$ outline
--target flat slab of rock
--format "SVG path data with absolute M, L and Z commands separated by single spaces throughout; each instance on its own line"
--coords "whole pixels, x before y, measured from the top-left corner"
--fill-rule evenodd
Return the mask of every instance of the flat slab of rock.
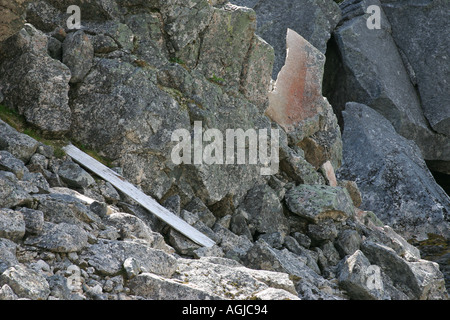
M 287 205 L 290 211 L 313 222 L 317 223 L 324 219 L 330 218 L 337 221 L 343 221 L 354 215 L 354 210 L 353 203 L 346 189 L 339 187 L 335 187 L 319 185 L 300 185 L 291 189 L 287 192 L 285 197 Z
M 47 222 L 44 224 L 42 233 L 36 236 L 30 236 L 24 242 L 29 245 L 33 245 L 54 252 L 68 253 L 80 251 L 88 245 L 88 233 L 78 226 L 71 224 L 63 223 L 55 224 Z
M 166 277 L 170 277 L 176 269 L 176 259 L 162 250 L 150 248 L 145 242 L 141 242 L 137 240 L 131 241 L 118 241 L 114 240 L 101 242 L 93 245 L 83 252 L 82 257 L 93 267 L 100 273 L 106 275 L 115 275 L 122 271 L 124 262 L 129 258 L 134 258 L 142 269 L 144 269 L 148 272 Z
M 39 273 L 21 264 L 19 264 L 9 268 L 0 275 L 0 285 L 2 286 L 5 284 L 9 286 L 19 298 L 25 298 L 33 300 L 46 300 L 50 293 L 49 285 L 45 278 Z

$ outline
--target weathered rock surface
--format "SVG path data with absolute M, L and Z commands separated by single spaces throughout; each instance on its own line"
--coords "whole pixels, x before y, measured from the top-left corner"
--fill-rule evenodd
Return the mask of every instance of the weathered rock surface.
M 347 102 L 356 102 L 366 104 L 380 113 L 392 123 L 398 133 L 410 140 L 414 140 L 422 152 L 424 159 L 447 162 L 450 158 L 450 141 L 448 133 L 449 103 L 447 95 L 449 85 L 446 81 L 448 48 L 444 45 L 446 36 L 442 31 L 447 21 L 448 4 L 443 1 L 425 1 L 418 5 L 413 1 L 404 2 L 369 0 L 351 0 L 340 4 L 343 14 L 343 18 L 333 35 L 327 54 L 327 62 L 324 89 L 324 95 L 329 99 L 342 123 L 341 113 Z M 380 9 L 381 29 L 369 29 L 366 24 L 369 16 L 366 12 L 369 5 L 377 5 Z M 433 21 L 424 32 L 417 27 L 426 21 Z M 410 20 L 412 16 L 417 17 L 414 24 Z M 425 56 L 430 62 L 424 62 Z M 377 51 L 373 48 L 384 48 Z
M 29 161 L 31 157 L 36 151 L 39 145 L 39 142 L 27 135 L 19 133 L 6 123 L 0 119 L 0 145 L 1 149 L 7 151 L 17 158 L 25 163 Z
M 286 195 L 286 202 L 291 212 L 317 223 L 322 220 L 329 218 L 339 221 L 344 221 L 349 217 L 353 216 L 354 212 L 353 204 L 346 190 L 340 187 L 320 186 L 300 185 L 289 190 Z
M 362 194 L 362 209 L 376 212 L 380 219 L 402 233 L 407 238 L 415 237 L 419 239 L 427 238 L 428 233 L 440 234 L 449 237 L 449 229 L 448 212 L 450 212 L 450 200 L 441 187 L 437 185 L 427 168 L 420 151 L 415 143 L 398 135 L 389 121 L 372 109 L 362 104 L 348 103 L 344 115 L 345 126 L 343 135 L 344 147 L 343 165 L 338 172 L 340 179 L 355 180 Z
M 390 24 L 393 38 L 401 53 L 404 64 L 411 68 L 414 73 L 410 73 L 411 82 L 417 86 L 421 101 L 423 112 L 433 130 L 450 138 L 450 104 L 448 76 L 450 69 L 448 61 L 450 52 L 447 45 L 448 35 L 444 30 L 449 29 L 449 12 L 450 6 L 447 1 L 422 1 L 418 4 L 413 1 L 407 1 L 400 3 L 395 1 L 381 0 L 382 7 Z M 425 30 L 419 27 L 427 22 L 428 26 Z M 409 18 L 413 15 L 415 23 L 411 24 Z
M 92 176 L 59 150 L 60 140 L 53 148 L 19 133 L 2 121 L 0 129 L 0 299 L 134 300 L 145 299 L 445 299 L 444 277 L 437 265 L 422 259 L 419 251 L 376 217 L 385 213 L 365 211 L 356 182 L 335 180 L 333 173 L 341 164 L 342 140 L 333 110 L 322 96 L 324 54 L 292 30 L 288 39 L 292 54 L 276 87 L 285 91 L 284 101 L 293 101 L 295 93 L 299 99 L 291 114 L 302 120 L 287 130 L 264 114 L 271 105 L 268 92 L 275 50 L 257 35 L 258 17 L 253 10 L 220 1 L 195 0 L 151 1 L 131 0 L 73 1 L 39 0 L 28 6 L 29 25 L 0 45 L 11 49 L 0 53 L 1 67 L 10 66 L 1 76 L 0 101 L 15 109 L 44 133 L 71 141 L 93 151 L 114 169 L 185 221 L 216 242 L 212 248 L 200 247 L 167 225 L 107 182 Z M 336 19 L 334 2 L 316 2 L 299 14 L 311 16 L 318 24 L 306 23 L 312 31 L 310 41 L 324 44 Z M 31 70 L 28 63 L 17 65 L 20 57 L 40 67 L 40 79 L 30 71 L 34 89 L 44 94 L 21 109 L 15 104 L 37 96 L 17 86 L 20 82 L 14 71 Z M 182 152 L 183 157 L 201 149 L 201 153 L 183 163 L 175 163 L 172 152 L 176 142 L 171 135 L 178 129 L 184 129 L 180 139 L 189 144 Z M 79 5 L 83 13 L 81 31 L 67 30 L 65 23 L 67 5 Z M 223 150 L 219 146 L 219 132 L 226 138 L 227 129 L 240 130 L 249 137 L 226 153 L 230 141 L 223 141 Z M 278 129 L 279 144 L 272 149 L 268 139 L 250 139 L 252 129 L 261 134 L 261 130 Z M 47 112 L 46 97 L 61 107 L 50 118 L 36 117 Z M 260 163 L 250 163 L 250 151 L 257 148 Z M 351 257 L 357 257 L 357 262 L 371 272 L 356 270 Z M 268 164 L 261 152 L 266 146 L 273 162 Z M 247 151 L 244 163 L 235 161 L 242 151 Z M 267 177 L 261 169 L 273 169 Z M 234 155 L 233 163 L 221 164 Z
M 0 276 L 0 284 L 9 286 L 17 296 L 34 300 L 46 300 L 50 293 L 49 285 L 44 276 L 33 270 L 24 266 L 24 265 L 19 264 L 9 268 L 3 272 Z
M 47 49 L 47 36 L 30 24 L 26 24 L 20 32 L 3 43 L 2 51 L 5 50 L 10 58 L 5 60 L 0 66 L 0 75 L 1 90 L 5 97 L 4 104 L 24 115 L 29 123 L 50 134 L 60 134 L 68 131 L 71 123 L 71 113 L 68 103 L 69 82 L 71 75 L 69 69 L 62 63 L 48 56 Z

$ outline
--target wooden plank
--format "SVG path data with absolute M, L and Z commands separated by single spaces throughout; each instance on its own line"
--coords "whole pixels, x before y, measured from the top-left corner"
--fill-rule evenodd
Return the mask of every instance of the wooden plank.
M 215 242 L 205 235 L 162 206 L 155 200 L 138 189 L 132 184 L 115 172 L 102 164 L 79 149 L 70 144 L 62 149 L 74 160 L 87 169 L 91 171 L 103 179 L 110 182 L 113 186 L 139 203 L 145 208 L 179 232 L 198 244 L 207 247 L 215 246 Z

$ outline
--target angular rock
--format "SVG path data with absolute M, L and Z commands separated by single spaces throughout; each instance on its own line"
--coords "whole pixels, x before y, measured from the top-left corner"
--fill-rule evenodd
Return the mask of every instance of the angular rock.
M 222 300 L 219 296 L 210 294 L 202 290 L 190 286 L 179 281 L 164 278 L 160 276 L 150 273 L 142 273 L 129 281 L 128 286 L 132 294 L 142 296 L 148 299 L 161 300 Z
M 16 300 L 19 298 L 7 284 L 4 284 L 0 289 L 0 300 Z
M 280 150 L 280 169 L 288 175 L 292 179 L 297 183 L 308 184 L 312 185 L 315 184 L 324 184 L 326 183 L 322 175 L 318 173 L 314 167 L 305 159 L 303 150 L 298 148 L 295 150 L 288 147 Z
M 418 260 L 420 261 L 412 262 L 408 263 L 415 276 L 421 291 L 420 300 L 448 300 L 448 294 L 445 288 L 445 282 L 444 277 L 442 273 L 439 269 L 439 265 L 435 262 L 424 260 Z
M 376 265 L 371 265 L 370 262 L 359 249 L 353 254 L 347 257 L 338 265 L 338 275 L 339 285 L 347 292 L 351 299 L 360 300 L 383 300 L 385 296 L 384 288 L 380 268 Z
M 250 268 L 287 273 L 296 279 L 296 290 L 299 294 L 300 298 L 309 300 L 324 299 L 339 299 L 339 294 L 332 284 L 320 276 L 306 265 L 306 258 L 298 256 L 286 250 L 281 250 L 273 249 L 262 240 L 259 240 L 248 252 L 245 259 L 245 265 Z
M 251 189 L 241 204 L 239 208 L 243 209 L 248 215 L 248 222 L 250 231 L 254 234 L 255 232 L 260 233 L 270 233 L 279 232 L 284 235 L 288 233 L 289 229 L 287 218 L 284 215 L 282 206 L 276 194 L 273 189 L 266 185 L 260 185 Z
M 115 275 L 122 271 L 124 261 L 129 258 L 134 258 L 139 264 L 142 270 L 167 277 L 170 277 L 176 269 L 176 259 L 162 250 L 150 248 L 145 242 L 143 243 L 137 240 L 128 241 L 105 241 L 93 245 L 89 247 L 82 253 L 81 257 L 87 261 L 89 265 L 93 267 L 100 273 L 106 275 Z
M 63 163 L 58 169 L 58 174 L 62 181 L 66 183 L 69 187 L 76 188 L 83 188 L 92 185 L 95 181 L 90 174 L 89 174 L 77 164 L 73 162 L 68 161 Z
M 268 43 L 258 36 L 256 34 L 252 41 L 247 60 L 244 66 L 243 72 L 241 76 L 241 86 L 240 90 L 248 100 L 256 104 L 262 112 L 267 108 L 268 98 L 267 93 L 270 88 L 271 73 L 273 68 L 274 56 L 273 48 Z
M 9 268 L 0 275 L 0 285 L 8 285 L 19 298 L 27 298 L 33 300 L 46 300 L 50 293 L 49 285 L 45 278 L 40 274 L 33 270 L 28 268 L 21 264 L 19 264 Z
M 218 243 L 224 252 L 226 258 L 232 259 L 241 262 L 249 250 L 252 248 L 253 244 L 247 237 L 243 236 L 239 236 L 219 224 L 216 224 L 213 229 L 218 237 L 219 239 Z
M 89 71 L 92 66 L 92 62 L 94 55 L 94 48 L 88 36 L 81 30 L 68 34 L 64 40 L 62 49 L 63 51 L 62 62 L 69 67 L 71 74 L 70 83 L 76 83 L 81 82 L 86 75 Z
M 368 241 L 364 241 L 361 246 L 361 250 L 371 263 L 380 266 L 385 273 L 392 279 L 394 285 L 411 299 L 418 299 L 422 294 L 422 290 L 416 278 L 415 274 L 407 262 L 407 261 L 398 256 L 394 250 L 386 246 Z
M 141 269 L 139 263 L 136 259 L 132 258 L 128 258 L 124 261 L 123 265 L 123 269 L 124 268 L 127 275 L 128 279 L 131 279 L 136 276 L 141 272 Z
M 353 201 L 353 203 L 355 207 L 359 207 L 360 206 L 362 202 L 362 198 L 361 193 L 356 183 L 357 182 L 345 180 L 339 180 L 338 182 L 338 186 L 345 188 L 346 188 L 349 194 Z
M 284 67 L 282 68 L 274 85 L 274 90 L 269 93 L 269 106 L 265 113 L 283 128 L 295 144 L 303 139 L 319 130 L 319 116 L 323 111 L 323 104 L 325 104 L 321 91 L 322 76 L 325 59 L 324 55 L 321 53 L 293 30 L 288 29 L 286 40 L 288 53 Z
M 436 1 L 424 1 L 418 5 L 413 1 L 396 2 L 381 0 L 382 8 L 390 22 L 393 38 L 402 55 L 403 62 L 413 70 L 413 74 L 410 74 L 411 81 L 416 84 L 420 95 L 422 107 L 425 116 L 433 129 L 438 132 L 450 137 L 450 101 L 448 94 L 450 87 L 448 76 L 450 70 L 448 59 L 450 53 L 447 45 L 448 37 L 445 31 L 449 26 L 448 11 L 450 7 L 448 2 L 444 0 Z M 410 24 L 410 17 L 414 17 L 415 23 Z M 425 29 L 419 27 L 427 22 L 427 28 Z
M 445 71 L 435 63 L 435 57 L 443 61 L 444 44 L 443 35 L 436 37 L 433 32 L 433 41 L 436 47 L 430 45 L 428 40 L 411 40 L 411 35 L 418 39 L 418 33 L 411 29 L 404 33 L 393 38 L 390 20 L 385 14 L 384 8 L 409 8 L 410 4 L 400 5 L 385 4 L 382 9 L 380 1 L 345 1 L 341 6 L 343 13 L 343 23 L 335 30 L 335 53 L 330 49 L 328 70 L 332 70 L 325 78 L 334 83 L 325 85 L 324 94 L 329 100 L 341 118 L 340 112 L 346 108 L 345 104 L 350 101 L 366 104 L 380 113 L 392 123 L 398 133 L 407 138 L 416 142 L 427 160 L 450 160 L 450 140 L 445 135 L 437 134 L 430 129 L 421 107 L 422 93 L 427 92 L 427 104 L 436 106 L 436 102 L 429 101 L 440 101 L 434 113 L 445 118 L 448 111 L 441 110 L 439 106 L 446 104 L 442 98 L 436 99 L 435 94 L 429 92 L 439 92 L 440 98 L 445 95 L 444 82 L 441 80 Z M 416 70 L 423 73 L 423 68 L 427 69 L 425 78 L 430 80 L 428 85 L 419 89 L 420 97 L 411 81 L 401 52 L 405 50 L 415 55 L 415 59 L 422 65 L 422 70 Z M 377 5 L 381 11 L 381 29 L 372 30 L 367 27 L 367 20 L 369 16 L 366 12 L 368 5 Z M 402 29 L 408 29 L 409 20 L 412 13 L 408 10 L 407 19 L 404 11 L 399 16 L 403 16 Z M 426 67 L 422 60 L 425 56 L 429 57 L 433 56 L 433 62 L 428 63 L 435 69 Z M 418 48 L 426 43 L 425 47 L 435 53 L 428 55 Z M 415 13 L 420 17 L 421 21 L 427 21 L 420 11 L 416 9 Z M 397 48 L 399 38 L 403 38 L 402 51 Z M 436 15 L 441 9 L 442 4 L 435 7 Z M 381 50 L 372 50 L 377 47 L 385 49 Z M 442 25 L 436 32 L 441 32 Z M 440 77 L 433 77 L 438 73 Z M 429 73 L 432 69 L 437 71 Z
M 17 245 L 13 242 L 10 240 L 2 238 L 0 238 L 0 274 L 10 267 L 17 265 L 19 263 L 16 256 L 16 251 Z
M 85 248 L 88 244 L 88 235 L 86 231 L 75 225 L 64 223 L 54 224 L 49 222 L 45 222 L 42 231 L 39 235 L 26 237 L 25 244 L 31 245 L 54 252 L 65 253 L 78 252 Z
M 69 15 L 63 13 L 58 10 L 47 1 L 45 0 L 39 0 L 37 1 L 33 1 L 29 3 L 26 14 L 27 22 L 31 24 L 41 31 L 46 32 L 55 32 L 60 42 L 62 40 L 66 33 L 65 30 L 60 26 L 65 26 Z
M 49 4 L 63 12 L 66 12 L 67 8 L 71 5 L 75 5 L 79 6 L 84 18 L 81 19 L 100 21 L 119 19 L 121 11 L 117 2 L 118 1 L 113 0 L 91 1 L 87 2 L 82 0 L 46 0 Z
M 341 16 L 338 5 L 331 1 L 313 0 L 303 0 L 294 2 L 287 0 L 276 1 L 264 0 L 233 0 L 232 3 L 254 9 L 257 15 L 257 33 L 271 45 L 275 48 L 276 58 L 272 78 L 276 78 L 284 63 L 286 54 L 286 48 L 283 36 L 288 28 L 297 32 L 319 50 L 324 54 L 326 50 L 326 45 L 332 31 L 339 21 Z
M 269 288 L 255 294 L 253 298 L 260 300 L 301 300 L 301 299 L 297 297 L 297 296 L 286 292 L 286 291 L 278 289 L 273 288 Z
M 326 259 L 327 260 L 323 267 L 324 270 L 328 267 L 333 267 L 337 265 L 339 263 L 340 259 L 340 255 L 331 241 L 328 240 L 320 246 L 323 255 Z
M 354 103 L 348 103 L 344 113 L 345 125 L 343 137 L 344 145 L 344 156 L 343 165 L 337 172 L 338 178 L 356 181 L 362 194 L 363 203 L 361 209 L 375 212 L 384 223 L 389 225 L 407 239 L 414 237 L 420 240 L 426 238 L 428 233 L 440 234 L 448 237 L 450 229 L 447 215 L 450 210 L 450 198 L 435 181 L 422 158 L 422 154 L 416 144 L 397 134 L 391 123 L 378 113 L 365 105 Z
M 50 186 L 48 182 L 41 172 L 36 172 L 38 173 L 25 171 L 25 174 L 20 184 L 24 189 L 27 192 L 31 194 L 46 194 L 50 192 Z
M 25 233 L 25 222 L 23 216 L 21 212 L 8 209 L 0 209 L 0 238 L 8 239 L 16 242 L 22 239 Z
M 166 246 L 164 239 L 159 233 L 153 232 L 149 226 L 148 226 L 139 218 L 129 214 L 119 212 L 117 213 L 113 213 L 107 217 L 105 223 L 109 224 L 114 227 L 120 232 L 120 236 L 122 240 L 129 239 L 141 239 L 146 241 L 152 248 L 164 250 Z
M 256 27 L 256 15 L 254 11 L 250 9 L 236 6 L 228 3 L 217 8 L 207 6 L 212 12 L 209 24 L 202 38 L 202 46 L 198 57 L 196 69 L 202 72 L 207 78 L 220 83 L 226 84 L 227 88 L 240 89 L 242 67 L 246 61 L 252 41 Z M 269 84 L 265 76 L 263 82 Z M 206 4 L 205 0 L 200 1 Z M 269 73 L 264 75 L 267 76 L 271 74 Z
M 25 22 L 25 17 L 26 7 L 29 1 L 30 0 L 15 0 L 13 1 L 2 1 L 0 9 L 0 16 L 2 17 L 2 21 L 0 23 L 0 42 L 4 41 L 15 34 L 20 31 L 23 26 Z
M 199 249 L 202 247 L 201 246 L 187 238 L 179 232 L 177 230 L 171 229 L 169 232 L 169 242 L 172 247 L 175 248 L 178 253 L 185 255 L 192 256 L 194 255 L 194 251 Z
M 6 123 L 0 119 L 0 149 L 7 151 L 17 158 L 26 163 L 30 160 L 31 156 L 35 153 L 37 148 L 38 148 L 39 142 L 32 138 L 27 135 L 20 133 L 14 129 Z
M 309 224 L 308 227 L 307 234 L 313 241 L 313 243 L 322 243 L 327 240 L 332 241 L 338 236 L 338 231 L 334 222 L 332 219 L 326 219 L 317 224 Z
M 9 171 L 13 173 L 17 176 L 18 179 L 22 179 L 28 170 L 22 161 L 16 158 L 10 153 L 8 151 L 2 150 L 0 152 L 0 170 Z
M 286 203 L 290 211 L 304 218 L 316 223 L 324 219 L 330 218 L 337 221 L 344 221 L 348 218 L 354 215 L 354 210 L 352 202 L 346 190 L 339 187 L 335 187 L 316 185 L 300 185 L 289 190 L 286 194 Z
M 123 168 L 125 177 L 157 198 L 161 198 L 171 186 L 171 181 L 161 166 L 169 165 L 173 165 L 170 160 L 171 134 L 173 130 L 184 127 L 189 128 L 189 122 L 186 111 L 181 109 L 179 105 L 168 95 L 156 87 L 155 83 L 154 74 L 145 68 L 137 68 L 130 63 L 121 61 L 117 59 L 95 59 L 93 68 L 76 91 L 72 100 L 73 114 L 73 137 L 111 159 L 118 159 L 117 164 Z M 98 87 L 102 94 L 95 93 L 91 90 L 92 86 Z M 118 125 L 111 126 L 111 122 Z M 96 128 L 103 128 L 99 132 Z M 147 152 L 152 149 L 156 152 Z
M 9 39 L 7 44 L 10 48 L 11 57 L 3 62 L 0 67 L 0 81 L 3 87 L 2 91 L 5 97 L 5 104 L 23 114 L 28 122 L 46 133 L 59 134 L 67 132 L 71 123 L 71 113 L 68 103 L 68 98 L 70 70 L 63 64 L 47 55 L 47 39 L 45 35 L 27 23 L 19 34 Z
M 195 41 L 198 37 L 208 26 L 212 17 L 213 8 L 208 3 L 206 0 L 194 0 L 190 3 L 180 0 L 172 0 L 160 3 L 159 8 L 160 6 L 161 13 L 166 25 L 167 34 L 170 36 L 171 43 L 175 50 L 184 50 L 188 52 L 193 49 L 189 48 L 190 46 L 194 46 Z M 179 29 L 183 29 L 186 31 L 179 34 Z
M 338 236 L 335 242 L 336 249 L 337 249 L 342 257 L 349 255 L 353 255 L 356 251 L 360 249 L 360 246 L 362 242 L 362 238 L 356 230 L 348 229 L 341 231 Z
M 212 295 L 216 295 L 226 299 L 249 299 L 259 292 L 263 291 L 269 288 L 277 289 L 283 292 L 282 296 L 290 296 L 294 295 L 297 299 L 294 283 L 289 279 L 289 275 L 285 273 L 249 269 L 237 264 L 236 265 L 223 258 L 203 258 L 199 260 L 193 260 L 181 259 L 176 275 L 178 279 L 186 283 L 190 286 L 200 289 Z
M 334 169 L 330 161 L 329 160 L 322 164 L 321 169 L 322 172 L 327 181 L 327 184 L 333 187 L 336 187 L 338 183 L 336 178 Z
M 58 192 L 46 195 L 34 195 L 35 202 L 37 203 L 35 209 L 42 211 L 44 214 L 45 220 L 54 223 L 62 223 L 79 224 L 96 222 L 100 222 L 100 218 L 96 215 L 79 199 L 71 195 L 62 194 Z
M 0 208 L 10 208 L 21 205 L 24 205 L 31 202 L 31 197 L 26 191 L 19 183 L 18 179 L 13 173 L 4 171 L 0 171 Z
M 216 218 L 206 205 L 198 198 L 196 197 L 189 202 L 184 209 L 188 211 L 198 215 L 200 220 L 205 223 L 208 227 L 212 228 L 215 222 L 216 222 Z

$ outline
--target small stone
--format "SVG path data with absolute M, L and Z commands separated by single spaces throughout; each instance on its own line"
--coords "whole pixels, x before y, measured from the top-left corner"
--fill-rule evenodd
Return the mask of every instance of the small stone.
M 329 160 L 327 161 L 321 166 L 321 170 L 327 181 L 327 184 L 330 186 L 335 187 L 338 185 L 335 173 L 333 166 Z
M 8 209 L 0 209 L 0 238 L 4 238 L 9 239 L 13 241 L 18 241 L 22 239 L 25 234 L 25 222 L 23 216 L 21 212 Z
M 0 289 L 0 300 L 16 300 L 19 298 L 7 284 L 4 284 Z
M 24 265 L 19 264 L 9 268 L 0 275 L 0 283 L 6 284 L 21 298 L 27 298 L 33 300 L 45 300 L 50 295 L 50 291 L 49 284 L 43 276 L 37 272 L 24 266 Z
M 22 179 L 25 174 L 28 170 L 22 161 L 16 158 L 10 153 L 8 151 L 2 150 L 0 152 L 0 170 L 3 170 L 8 171 L 14 173 L 17 177 L 18 179 Z
M 336 247 L 342 257 L 346 256 L 347 255 L 352 255 L 356 250 L 360 249 L 360 244 L 361 246 L 362 241 L 361 237 L 356 230 L 347 229 L 340 232 L 335 242 Z
M 131 279 L 136 276 L 141 272 L 141 269 L 137 260 L 133 258 L 128 258 L 124 261 L 123 266 L 127 274 L 128 279 Z
M 42 211 L 30 209 L 24 207 L 19 210 L 23 215 L 23 216 L 25 223 L 26 232 L 32 234 L 37 234 L 41 232 L 42 232 L 44 223 L 44 214 Z

